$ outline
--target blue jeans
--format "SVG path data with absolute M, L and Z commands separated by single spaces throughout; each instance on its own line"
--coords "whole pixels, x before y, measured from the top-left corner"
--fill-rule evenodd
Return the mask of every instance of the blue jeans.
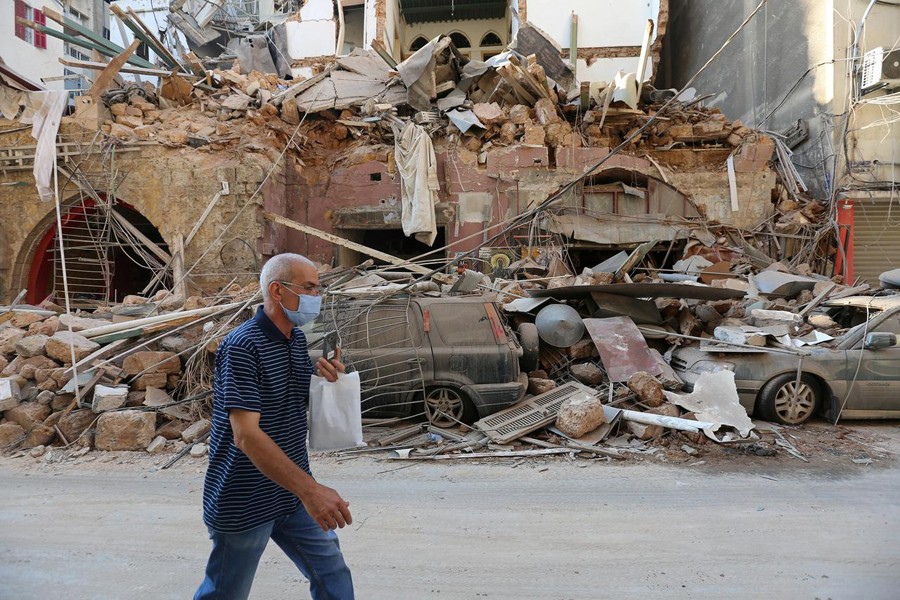
M 352 600 L 354 596 L 351 574 L 343 558 L 335 532 L 322 530 L 301 505 L 294 513 L 245 532 L 234 534 L 209 530 L 213 546 L 206 569 L 205 578 L 194 596 L 194 600 L 217 600 L 246 599 L 249 594 L 259 561 L 270 538 L 280 547 L 310 582 L 310 589 L 313 600 Z

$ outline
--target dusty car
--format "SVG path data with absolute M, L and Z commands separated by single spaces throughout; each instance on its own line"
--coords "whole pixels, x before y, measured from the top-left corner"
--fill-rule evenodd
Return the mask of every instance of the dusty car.
M 741 403 L 752 416 L 785 424 L 800 424 L 819 413 L 832 421 L 839 415 L 843 418 L 900 418 L 900 348 L 897 344 L 897 337 L 900 333 L 900 294 L 880 297 L 853 297 L 827 302 L 828 314 L 848 330 L 824 347 L 816 345 L 801 348 L 802 356 L 765 352 L 746 353 L 734 348 L 724 352 L 703 351 L 694 346 L 675 349 L 670 365 L 685 381 L 689 391 L 702 373 L 725 369 L 733 370 Z
M 521 372 L 519 361 L 524 352 L 516 337 L 509 329 L 496 304 L 481 297 L 415 297 L 403 296 L 384 301 L 341 299 L 328 303 L 322 317 L 323 330 L 338 332 L 343 361 L 361 374 L 363 417 L 406 417 L 423 411 L 433 425 L 448 427 L 463 422 L 469 423 L 507 407 L 523 398 L 527 385 L 527 376 Z

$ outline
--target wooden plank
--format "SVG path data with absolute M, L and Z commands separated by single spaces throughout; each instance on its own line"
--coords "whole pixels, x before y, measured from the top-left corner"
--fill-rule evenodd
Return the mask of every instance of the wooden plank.
M 135 38 L 145 43 L 148 47 L 152 48 L 161 59 L 166 63 L 169 68 L 174 69 L 182 70 L 183 68 L 179 62 L 160 44 L 154 35 L 147 35 L 141 27 L 133 22 L 125 11 L 115 4 L 111 4 L 110 9 L 133 34 Z
M 649 52 L 649 48 L 652 35 L 654 28 L 654 22 L 648 19 L 644 34 L 638 66 L 636 73 L 637 85 L 637 99 L 638 103 L 640 100 L 644 77 L 644 73 Z
M 184 240 L 184 247 L 188 247 L 196 234 L 217 203 L 223 193 L 220 191 L 215 194 L 204 210 L 200 217 Z
M 524 457 L 541 456 L 576 453 L 580 450 L 565 448 L 554 448 L 552 449 L 531 450 L 517 451 L 503 451 L 457 454 L 423 455 L 395 456 L 387 456 L 386 460 L 403 460 L 410 461 L 423 460 L 427 461 L 434 460 L 446 460 L 469 459 Z
M 432 274 L 432 270 L 422 266 L 394 256 L 345 239 L 340 237 L 294 221 L 270 212 L 263 212 L 264 216 L 271 221 L 314 236 L 375 258 L 420 274 Z
M 533 95 L 521 85 L 507 67 L 509 65 L 502 65 L 497 70 L 505 82 L 512 88 L 518 99 L 519 103 L 531 105 L 536 103 L 537 98 Z
M 187 72 L 187 69 L 184 68 L 178 60 L 168 49 L 165 45 L 143 22 L 134 10 L 129 6 L 127 9 L 128 14 L 136 25 L 141 28 L 148 37 L 152 38 L 158 47 L 159 50 L 163 52 L 164 56 L 170 60 L 173 64 L 181 66 L 183 71 Z M 114 10 L 119 7 L 113 4 L 110 8 Z
M 94 360 L 105 357 L 116 352 L 124 345 L 125 345 L 127 340 L 123 339 L 120 339 L 102 347 L 75 363 L 75 365 L 66 369 L 65 374 L 73 373 L 76 370 L 80 369 L 82 366 L 92 364 Z
M 87 92 L 87 95 L 93 98 L 95 103 L 100 101 L 101 97 L 109 88 L 123 66 L 140 45 L 140 40 L 136 39 L 123 52 L 116 57 L 112 59 L 109 63 L 96 77 L 93 84 Z
M 45 5 L 41 9 L 45 16 L 58 24 L 74 31 L 91 41 L 105 47 L 116 55 L 123 52 L 125 48 L 113 43 L 102 36 L 98 36 L 95 32 L 83 26 L 79 23 L 64 16 L 55 10 Z
M 83 61 L 60 57 L 57 61 L 66 66 L 90 70 L 102 70 L 108 67 L 108 63 L 104 63 L 91 61 Z M 152 69 L 125 65 L 119 71 L 123 73 L 160 77 L 170 75 L 170 71 L 162 69 Z
M 548 99 L 555 100 L 551 98 L 550 94 L 546 87 L 540 85 L 527 70 L 528 69 L 522 67 L 521 63 L 516 56 L 512 55 L 510 57 L 510 62 L 523 77 L 530 87 L 532 87 L 542 96 Z
M 172 261 L 171 255 L 163 250 L 155 243 L 148 238 L 134 226 L 123 216 L 111 207 L 110 212 L 111 216 L 123 227 L 145 245 L 148 249 L 165 263 Z

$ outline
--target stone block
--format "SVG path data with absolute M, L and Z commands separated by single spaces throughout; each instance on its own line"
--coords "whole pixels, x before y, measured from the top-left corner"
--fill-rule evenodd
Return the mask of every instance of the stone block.
M 41 423 L 50 415 L 51 411 L 50 407 L 31 401 L 21 403 L 17 406 L 9 410 L 5 411 L 4 416 L 9 421 L 15 422 L 26 431 L 28 431 L 37 424 Z
M 162 451 L 165 447 L 167 440 L 166 438 L 158 434 L 150 443 L 145 450 L 149 453 L 157 453 Z
M 57 394 L 51 402 L 50 406 L 53 411 L 59 411 L 64 409 L 68 407 L 74 400 L 74 394 Z
M 510 121 L 518 125 L 524 125 L 528 120 L 532 118 L 532 112 L 529 106 L 519 104 L 511 107 L 509 113 Z
M 604 373 L 596 364 L 589 363 L 581 363 L 570 365 L 570 372 L 575 379 L 584 384 L 590 386 L 597 386 L 603 383 L 604 379 Z
M 130 375 L 135 375 L 142 372 L 153 373 L 178 374 L 181 369 L 181 363 L 179 358 L 172 352 L 159 351 L 145 351 L 135 353 L 127 357 L 123 364 L 124 370 Z M 163 385 L 154 387 L 165 387 Z
M 15 328 L 27 329 L 32 323 L 43 321 L 46 317 L 38 313 L 22 311 L 12 311 L 12 317 L 10 317 L 9 322 Z
M 159 388 L 163 388 L 167 387 L 168 377 L 165 373 L 155 372 L 144 374 L 133 381 L 132 386 L 135 391 L 143 391 L 151 387 Z
M 128 105 L 124 103 L 116 103 L 111 105 L 110 105 L 109 109 L 113 116 L 120 116 L 125 115 L 128 108 Z
M 6 450 L 20 443 L 24 440 L 26 434 L 24 429 L 16 423 L 12 422 L 0 423 L 0 451 Z
M 59 367 L 59 364 L 47 356 L 39 355 L 22 360 L 18 369 L 18 374 L 27 379 L 35 379 L 36 371 L 40 369 L 54 369 Z
M 557 386 L 555 382 L 549 379 L 537 378 L 529 378 L 528 393 L 535 395 L 539 395 L 556 388 Z
M 68 442 L 71 443 L 78 439 L 97 417 L 90 409 L 77 409 L 60 418 L 57 426 L 65 437 Z
M 8 366 L 9 362 L 4 356 L 0 355 L 0 372 L 1 372 Z
M 157 431 L 157 435 L 161 436 L 169 440 L 181 440 L 183 431 L 188 428 L 189 423 L 182 421 L 169 421 L 160 426 Z
M 55 397 L 57 395 L 51 390 L 42 390 L 38 395 L 35 400 L 37 403 L 45 405 L 50 405 Z
M 115 118 L 116 124 L 118 124 L 126 127 L 133 131 L 134 128 L 139 127 L 143 125 L 143 121 L 142 117 L 138 116 L 126 115 L 122 115 Z
M 91 341 L 79 334 L 63 330 L 56 333 L 47 341 L 46 348 L 47 355 L 65 364 L 71 363 L 72 349 L 74 347 L 75 360 L 78 361 L 88 356 L 100 348 L 99 344 Z
M 56 434 L 54 429 L 52 427 L 38 423 L 28 431 L 24 440 L 21 446 L 24 449 L 33 448 L 46 445 L 53 439 Z
M 663 427 L 659 425 L 647 425 L 626 420 L 625 425 L 630 432 L 641 440 L 645 441 L 655 438 L 663 433 Z
M 131 451 L 144 450 L 148 447 L 154 436 L 156 418 L 155 413 L 128 410 L 104 413 L 100 416 L 97 423 L 94 445 L 97 450 L 122 451 Z
M 111 387 L 99 384 L 95 386 L 92 403 L 92 410 L 95 414 L 117 409 L 123 406 L 127 399 L 129 390 L 127 386 Z
M 662 384 L 647 372 L 640 371 L 633 374 L 628 380 L 627 385 L 636 395 L 641 403 L 652 408 L 659 406 L 666 400 Z
M 198 443 L 193 446 L 189 452 L 191 456 L 197 458 L 205 456 L 208 452 L 208 446 L 204 443 Z
M 8 378 L 2 378 L 0 381 L 0 412 L 7 411 L 12 409 L 19 405 L 21 398 L 20 388 L 16 380 Z
M 111 321 L 107 319 L 89 318 L 75 316 L 73 315 L 64 314 L 59 316 L 60 330 L 71 330 L 75 332 L 79 332 L 99 327 L 110 324 Z
M 569 357 L 575 359 L 587 359 L 599 354 L 596 349 L 596 347 L 590 338 L 585 338 L 566 348 L 566 352 Z
M 27 335 L 27 331 L 24 329 L 16 327 L 7 327 L 0 329 L 0 353 L 5 354 L 15 354 L 15 344 Z
M 555 425 L 567 435 L 577 438 L 595 429 L 605 422 L 602 400 L 586 393 L 576 395 L 564 401 L 560 408 Z
M 557 111 L 557 104 L 546 98 L 541 98 L 536 103 L 534 107 L 534 112 L 539 123 L 543 126 L 562 121 Z
M 16 343 L 16 354 L 24 358 L 30 358 L 33 356 L 44 356 L 44 350 L 47 346 L 47 341 L 49 338 L 45 335 L 27 335 Z
M 206 419 L 201 419 L 183 430 L 181 437 L 184 442 L 191 443 L 196 441 L 210 431 L 212 425 L 210 421 Z
M 27 330 L 29 336 L 40 334 L 47 336 L 52 336 L 58 330 L 60 322 L 59 318 L 55 316 L 51 316 L 42 321 L 36 322 L 29 325 Z
M 491 103 L 474 103 L 473 110 L 476 116 L 482 123 L 488 127 L 495 124 L 501 123 L 507 120 L 505 115 L 499 105 L 495 102 Z

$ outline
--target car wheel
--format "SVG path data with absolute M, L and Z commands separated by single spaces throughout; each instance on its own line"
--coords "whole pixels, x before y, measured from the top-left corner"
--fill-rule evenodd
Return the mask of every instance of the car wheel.
M 517 330 L 520 344 L 523 349 L 523 354 L 520 360 L 520 369 L 525 372 L 530 372 L 534 370 L 538 367 L 539 357 L 539 335 L 536 325 L 532 323 L 521 323 Z
M 765 384 L 759 394 L 759 408 L 763 418 L 783 424 L 794 425 L 804 423 L 812 417 L 818 409 L 820 396 L 820 388 L 815 378 L 808 374 L 802 374 L 798 386 L 796 374 L 792 373 L 787 373 L 774 378 Z
M 468 424 L 474 421 L 475 411 L 469 399 L 460 391 L 454 388 L 441 386 L 430 388 L 426 391 L 424 406 L 427 417 L 430 423 L 436 427 L 447 428 L 457 425 L 461 422 Z

